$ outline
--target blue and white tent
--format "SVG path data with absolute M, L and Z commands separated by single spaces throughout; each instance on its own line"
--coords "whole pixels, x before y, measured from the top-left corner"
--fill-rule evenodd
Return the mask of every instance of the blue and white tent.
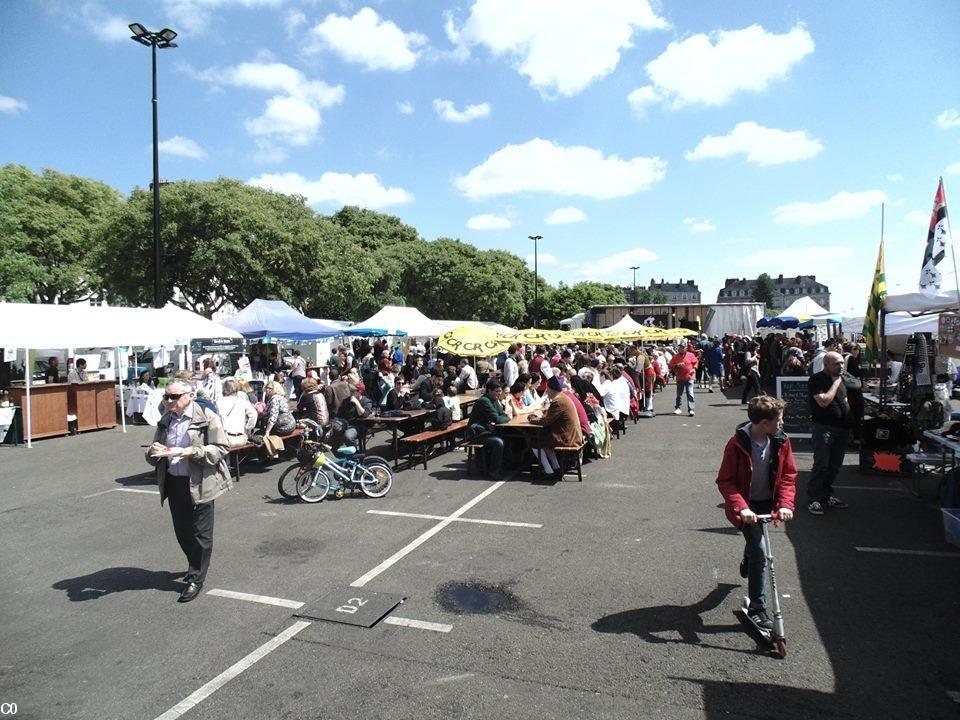
M 330 324 L 309 318 L 300 313 L 283 301 L 257 299 L 235 315 L 222 321 L 223 325 L 238 332 L 248 339 L 270 338 L 276 340 L 288 340 L 293 341 L 321 339 L 344 335 L 344 328 L 338 325 Z

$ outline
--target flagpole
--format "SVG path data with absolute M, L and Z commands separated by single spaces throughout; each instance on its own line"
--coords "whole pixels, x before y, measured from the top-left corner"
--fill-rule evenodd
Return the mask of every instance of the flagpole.
M 877 322 L 880 335 L 880 342 L 879 355 L 876 359 L 878 372 L 880 377 L 880 409 L 882 410 L 885 404 L 886 378 L 886 374 L 884 371 L 884 364 L 886 356 L 885 311 L 882 304 L 878 312 Z M 881 203 L 881 242 L 880 244 L 881 250 L 884 246 L 885 220 L 885 203 Z
M 952 239 L 952 229 L 950 223 L 945 192 L 945 188 L 943 192 L 944 208 L 944 212 L 948 234 L 951 240 L 950 244 L 955 278 L 955 283 L 957 294 L 957 301 L 959 307 L 960 305 L 960 277 L 958 277 L 957 272 L 956 256 Z M 943 180 L 941 175 L 939 181 L 941 188 L 943 185 Z

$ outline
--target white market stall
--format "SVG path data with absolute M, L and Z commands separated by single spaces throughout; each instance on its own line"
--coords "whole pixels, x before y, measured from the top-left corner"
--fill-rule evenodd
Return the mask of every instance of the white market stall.
M 174 347 L 187 344 L 195 337 L 240 338 L 240 334 L 219 324 L 171 304 L 162 309 L 14 303 L 0 303 L 0 347 L 23 349 L 25 377 L 24 428 L 28 447 L 32 447 L 33 433 L 31 391 L 33 370 L 29 358 L 30 349 L 93 347 L 114 348 L 119 367 L 121 347 Z M 121 390 L 121 422 L 126 432 L 123 394 Z
M 406 336 L 420 338 L 436 338 L 448 330 L 441 322 L 432 320 L 414 307 L 396 306 L 387 305 L 369 318 L 352 326 L 347 330 L 348 334 L 357 336 L 374 335 Z

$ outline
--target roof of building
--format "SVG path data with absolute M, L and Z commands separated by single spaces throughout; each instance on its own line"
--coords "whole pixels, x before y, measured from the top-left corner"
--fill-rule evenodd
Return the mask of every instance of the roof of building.
M 652 277 L 650 281 L 649 289 L 658 289 L 665 292 L 688 292 L 692 291 L 699 292 L 698 288 L 695 281 L 691 279 L 685 281 L 681 278 L 678 283 L 666 283 L 662 278 L 658 284 Z
M 771 278 L 774 288 L 801 285 L 808 282 L 824 288 L 827 291 L 827 286 L 817 281 L 815 275 L 801 275 L 785 277 L 782 274 L 775 278 Z M 746 289 L 754 287 L 757 283 L 758 279 L 741 278 L 726 278 L 723 289 L 739 288 Z

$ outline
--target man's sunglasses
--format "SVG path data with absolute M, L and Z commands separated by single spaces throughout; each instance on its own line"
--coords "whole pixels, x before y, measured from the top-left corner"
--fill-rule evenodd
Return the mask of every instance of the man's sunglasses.
M 187 393 L 182 393 L 178 394 L 166 394 L 163 396 L 165 401 L 169 402 L 173 401 L 174 402 L 180 399 L 180 398 Z

